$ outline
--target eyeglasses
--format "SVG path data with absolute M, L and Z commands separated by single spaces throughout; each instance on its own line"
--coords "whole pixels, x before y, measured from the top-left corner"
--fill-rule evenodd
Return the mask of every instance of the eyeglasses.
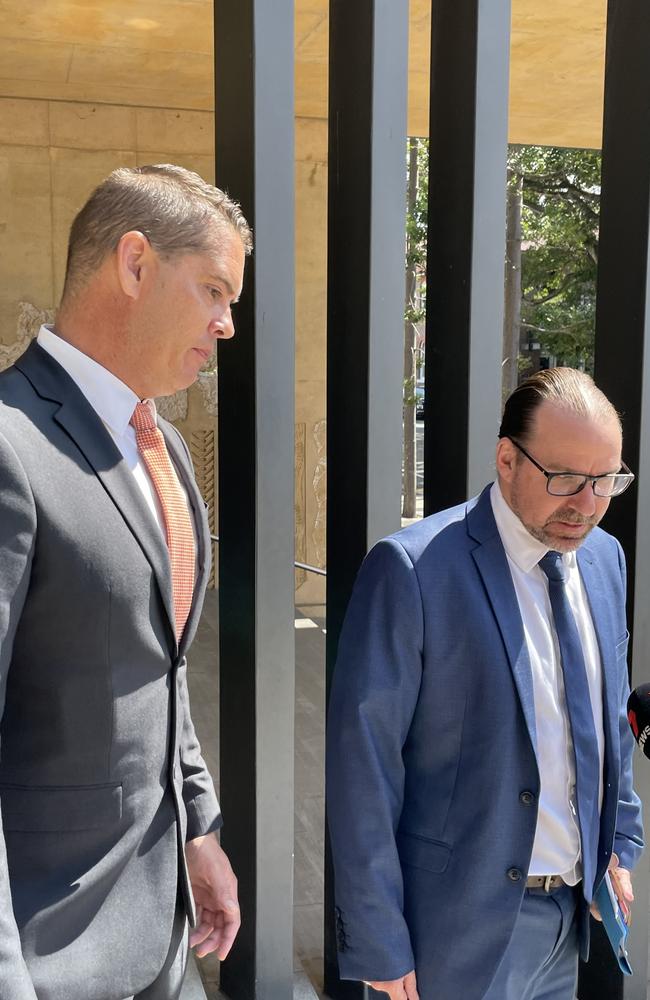
M 635 477 L 626 465 L 622 462 L 622 471 L 617 473 L 594 476 L 572 473 L 560 473 L 550 472 L 545 469 L 513 438 L 508 438 L 515 446 L 546 478 L 546 489 L 549 494 L 555 496 L 571 496 L 580 493 L 588 483 L 592 484 L 594 495 L 600 497 L 609 498 L 620 495 L 631 485 Z

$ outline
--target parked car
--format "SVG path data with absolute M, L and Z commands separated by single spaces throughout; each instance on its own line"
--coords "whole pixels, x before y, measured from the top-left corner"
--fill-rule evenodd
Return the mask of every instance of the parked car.
M 416 408 L 416 419 L 424 419 L 425 392 L 424 383 L 418 383 L 415 388 Z

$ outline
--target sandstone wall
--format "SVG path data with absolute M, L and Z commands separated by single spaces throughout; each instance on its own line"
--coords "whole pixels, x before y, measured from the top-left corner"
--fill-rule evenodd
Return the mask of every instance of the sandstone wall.
M 214 114 L 206 111 L 0 97 L 0 369 L 21 353 L 42 322 L 51 320 L 62 290 L 69 227 L 74 216 L 94 186 L 116 166 L 171 161 L 195 170 L 208 180 L 214 181 Z M 296 559 L 323 566 L 325 555 L 325 357 L 326 252 L 326 123 L 298 118 L 296 125 L 296 281 Z M 211 525 L 216 533 L 216 376 L 204 376 L 187 392 L 160 403 L 162 411 L 176 423 L 190 446 L 201 488 L 211 507 Z M 300 571 L 296 573 L 297 601 L 311 605 L 324 599 L 323 579 Z

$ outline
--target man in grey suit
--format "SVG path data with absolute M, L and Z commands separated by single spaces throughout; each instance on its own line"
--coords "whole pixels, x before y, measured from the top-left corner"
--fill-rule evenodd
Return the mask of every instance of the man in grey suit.
M 186 680 L 186 654 L 196 629 L 209 570 L 210 546 L 205 507 L 194 481 L 188 450 L 176 429 L 156 416 L 151 399 L 189 387 L 213 352 L 217 340 L 234 335 L 231 307 L 240 293 L 251 233 L 236 203 L 195 175 L 176 166 L 117 169 L 98 187 L 75 220 L 71 231 L 65 289 L 55 322 L 0 379 L 0 805 L 0 1000 L 174 1000 L 181 992 L 187 949 L 187 915 L 195 928 L 188 939 L 200 955 L 213 951 L 224 959 L 239 928 L 236 880 L 215 835 L 221 823 L 219 806 L 191 723 Z M 187 612 L 179 617 L 179 586 L 170 536 L 171 514 L 143 453 L 131 419 L 142 400 L 152 415 L 152 433 L 160 444 L 186 526 Z

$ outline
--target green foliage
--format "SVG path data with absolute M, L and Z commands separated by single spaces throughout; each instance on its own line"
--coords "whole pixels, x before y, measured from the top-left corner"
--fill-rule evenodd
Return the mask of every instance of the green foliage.
M 540 342 L 543 353 L 555 356 L 558 363 L 593 369 L 593 356 L 597 270 L 601 156 L 595 151 L 531 146 L 510 148 L 508 160 L 510 182 L 515 183 L 518 176 L 523 178 L 522 241 L 522 332 L 531 341 Z
M 406 160 L 407 200 L 405 266 L 407 281 L 407 292 L 404 311 L 405 328 L 404 326 L 405 348 L 414 338 L 414 328 L 425 318 L 427 233 L 429 152 L 428 139 L 408 138 L 406 148 Z M 415 406 L 417 401 L 416 380 L 420 376 L 423 360 L 420 351 L 412 347 L 411 360 L 415 362 L 416 378 L 406 375 L 413 365 L 405 361 L 405 375 L 403 387 L 403 402 L 406 407 Z M 411 169 L 411 158 L 412 144 L 416 146 L 417 169 L 414 176 Z
M 427 237 L 428 189 L 429 159 L 429 144 L 428 139 L 416 139 L 417 144 L 418 174 L 414 211 L 407 211 L 406 224 L 406 267 L 413 266 L 422 274 L 426 263 Z M 406 167 L 408 174 L 408 146 L 407 144 Z
M 403 379 L 403 404 L 406 406 L 415 406 L 417 402 L 416 385 L 416 380 L 412 377 Z

